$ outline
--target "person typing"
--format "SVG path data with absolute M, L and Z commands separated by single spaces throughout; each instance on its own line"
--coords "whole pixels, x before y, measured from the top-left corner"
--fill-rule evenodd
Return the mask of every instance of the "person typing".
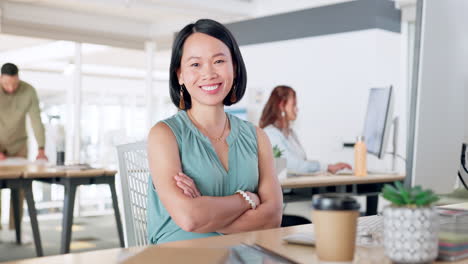
M 290 86 L 281 85 L 274 88 L 262 112 L 259 126 L 263 129 L 268 136 L 273 146 L 277 145 L 280 150 L 283 150 L 283 154 L 287 161 L 287 167 L 288 171 L 298 173 L 312 173 L 317 172 L 325 168 L 329 172 L 334 174 L 343 169 L 352 169 L 349 164 L 341 162 L 325 166 L 318 161 L 308 160 L 305 152 L 295 132 L 291 127 L 291 123 L 297 119 L 298 109 L 296 99 L 296 92 Z

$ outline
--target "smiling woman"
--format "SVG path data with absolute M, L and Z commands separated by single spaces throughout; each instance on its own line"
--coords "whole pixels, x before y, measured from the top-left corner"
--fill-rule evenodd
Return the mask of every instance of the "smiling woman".
M 170 94 L 173 102 L 180 110 L 176 115 L 156 124 L 151 130 L 148 137 L 148 158 L 152 176 L 148 196 L 148 238 L 150 243 L 159 243 L 276 227 L 280 226 L 282 207 L 282 195 L 278 180 L 274 177 L 273 158 L 270 142 L 264 132 L 250 123 L 224 112 L 224 105 L 231 105 L 238 102 L 244 96 L 246 85 L 246 72 L 243 60 L 237 44 L 231 33 L 220 23 L 207 19 L 202 19 L 183 28 L 178 34 L 173 44 L 170 71 Z
M 191 108 L 192 104 L 201 103 L 205 105 L 215 105 L 224 100 L 229 92 L 235 94 L 235 89 L 231 92 L 231 88 L 233 84 L 233 64 L 229 49 L 225 44 L 215 38 L 203 33 L 195 33 L 187 38 L 183 50 L 183 54 L 180 67 L 177 71 L 178 80 L 181 88 L 181 93 L 187 92 L 193 100 L 190 99 L 190 103 L 186 108 Z M 232 103 L 229 99 L 227 103 Z M 205 56 L 199 56 L 205 54 Z

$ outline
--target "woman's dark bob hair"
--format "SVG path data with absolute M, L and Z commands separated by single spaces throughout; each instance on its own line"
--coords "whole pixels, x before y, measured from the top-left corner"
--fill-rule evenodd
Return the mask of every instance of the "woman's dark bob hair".
M 223 42 L 229 49 L 233 60 L 234 74 L 233 86 L 231 90 L 227 95 L 223 101 L 224 105 L 228 106 L 236 103 L 241 100 L 245 92 L 247 80 L 247 75 L 244 62 L 238 45 L 230 31 L 223 25 L 213 20 L 207 19 L 201 19 L 196 22 L 185 26 L 177 35 L 173 43 L 170 67 L 170 95 L 173 103 L 178 107 L 179 107 L 181 89 L 182 89 L 185 106 L 185 110 L 191 109 L 191 98 L 185 87 L 180 85 L 178 80 L 177 71 L 180 67 L 183 50 L 183 46 L 187 38 L 194 33 L 198 32 L 206 34 L 215 38 Z M 235 92 L 237 100 L 232 103 L 230 99 L 233 92 Z

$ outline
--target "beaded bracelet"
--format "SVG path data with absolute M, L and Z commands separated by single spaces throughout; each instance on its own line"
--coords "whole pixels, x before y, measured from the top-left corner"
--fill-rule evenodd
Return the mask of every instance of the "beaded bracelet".
M 255 210 L 257 206 L 256 204 L 250 197 L 247 193 L 241 190 L 237 190 L 236 193 L 237 194 L 241 194 L 244 199 L 250 204 L 251 208 Z

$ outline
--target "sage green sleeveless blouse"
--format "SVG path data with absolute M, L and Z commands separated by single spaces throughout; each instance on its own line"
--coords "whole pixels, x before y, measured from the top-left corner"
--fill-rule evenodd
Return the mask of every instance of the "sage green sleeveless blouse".
M 231 130 L 226 140 L 229 147 L 228 158 L 228 165 L 229 171 L 226 171 L 218 157 L 209 139 L 200 132 L 193 124 L 185 111 L 180 111 L 175 115 L 162 121 L 171 128 L 177 140 L 183 172 L 194 180 L 201 194 L 205 196 L 227 196 L 232 195 L 238 190 L 257 192 L 259 179 L 257 137 L 255 128 L 251 123 L 242 120 L 230 114 L 227 114 L 231 126 Z M 147 230 L 149 243 L 156 244 L 167 242 L 222 235 L 218 233 L 193 233 L 182 230 L 173 220 L 159 198 L 150 176 L 148 187 L 147 214 Z

